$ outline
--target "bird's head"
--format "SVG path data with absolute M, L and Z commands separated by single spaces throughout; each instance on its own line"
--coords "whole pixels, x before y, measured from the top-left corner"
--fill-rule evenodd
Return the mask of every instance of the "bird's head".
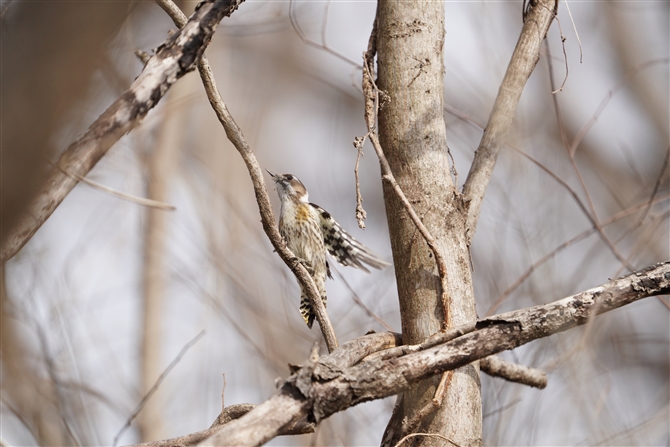
M 308 202 L 308 193 L 302 182 L 295 176 L 291 174 L 275 174 L 267 170 L 277 186 L 277 191 L 282 201 L 286 199 L 302 202 Z

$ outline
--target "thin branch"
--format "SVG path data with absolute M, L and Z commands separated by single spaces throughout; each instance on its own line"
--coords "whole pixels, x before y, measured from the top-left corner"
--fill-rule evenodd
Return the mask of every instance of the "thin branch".
M 584 125 L 575 138 L 570 146 L 568 143 L 567 134 L 564 126 L 559 102 L 555 94 L 551 96 L 554 104 L 559 125 L 559 129 L 563 143 L 568 154 L 569 160 L 576 174 L 581 187 L 586 197 L 590 212 L 586 210 L 578 197 L 573 190 L 573 194 L 584 211 L 587 217 L 595 227 L 603 241 L 614 255 L 629 271 L 633 271 L 634 267 L 628 261 L 618 249 L 616 245 L 603 230 L 598 217 L 593 201 L 576 162 L 575 156 L 576 150 L 581 141 L 588 131 L 593 126 L 613 95 L 624 85 L 631 76 L 644 68 L 663 62 L 667 63 L 668 59 L 656 59 L 640 65 L 630 72 L 615 88 L 610 91 L 606 97 L 601 103 L 591 119 Z M 549 66 L 549 77 L 551 85 L 551 89 L 555 90 L 555 83 L 551 66 L 551 57 L 547 58 Z M 549 48 L 547 45 L 547 51 L 549 55 Z M 567 184 L 561 180 L 562 183 Z
M 448 297 L 447 292 L 448 288 L 447 271 L 445 260 L 437 246 L 436 241 L 423 224 L 411 205 L 409 201 L 391 173 L 382 175 L 383 180 L 387 181 L 403 204 L 411 219 L 433 253 L 438 270 L 441 284 L 440 297 L 444 313 L 444 324 L 447 328 L 451 326 L 450 322 Z M 377 150 L 380 160 L 384 155 L 380 145 Z M 376 140 L 376 135 L 374 139 L 371 136 L 371 141 Z
M 225 398 L 226 378 L 225 373 L 223 373 L 223 383 L 221 397 L 221 406 L 222 408 L 221 415 L 223 415 L 225 411 Z M 216 419 L 221 423 L 223 423 L 222 418 L 220 417 Z
M 184 447 L 196 445 L 218 431 L 222 425 L 226 424 L 243 416 L 256 407 L 254 404 L 238 404 L 227 407 L 217 418 L 210 428 L 183 436 L 169 439 L 125 446 L 128 447 L 172 447 L 177 446 Z M 313 422 L 309 422 L 305 419 L 289 425 L 282 429 L 277 436 L 289 436 L 313 433 L 316 426 Z
M 451 341 L 426 350 L 387 360 L 366 361 L 350 367 L 333 366 L 332 357 L 342 348 L 316 361 L 310 360 L 292 375 L 272 397 L 241 418 L 222 427 L 220 431 L 199 445 L 224 445 L 257 446 L 269 441 L 287 424 L 309 415 L 317 422 L 357 404 L 403 392 L 413 384 L 438 374 L 458 368 L 502 351 L 512 349 L 538 339 L 562 332 L 587 323 L 595 316 L 618 308 L 646 297 L 670 293 L 670 260 L 606 283 L 600 286 L 555 302 L 503 314 L 481 320 L 476 323 L 476 330 Z
M 437 438 L 442 439 L 457 447 L 461 447 L 450 439 L 444 436 L 439 434 L 429 433 L 412 433 L 403 437 L 394 447 L 399 447 L 408 439 L 415 437 L 433 437 Z
M 418 345 L 399 345 L 382 351 L 380 350 L 366 357 L 363 361 L 370 362 L 380 360 L 385 360 L 396 357 L 423 350 L 445 343 L 468 333 L 472 332 L 476 329 L 475 322 L 470 322 L 457 327 L 438 332 L 432 335 Z
M 449 385 L 453 376 L 453 371 L 447 371 L 443 373 L 439 384 L 435 391 L 433 399 L 428 402 L 420 409 L 408 417 L 403 419 L 400 425 L 400 434 L 397 436 L 402 438 L 396 445 L 400 445 L 404 439 L 408 439 L 412 434 L 416 432 L 423 421 L 438 410 L 442 405 Z M 384 441 L 381 445 L 385 445 Z
M 505 147 L 513 150 L 526 158 L 552 177 L 556 181 L 568 191 L 584 214 L 592 225 L 594 230 L 598 232 L 603 241 L 617 258 L 628 268 L 629 263 L 618 250 L 615 245 L 610 239 L 602 230 L 603 224 L 596 221 L 587 208 L 575 190 L 564 180 L 540 162 L 520 149 L 506 142 Z M 486 130 L 472 118 L 466 114 L 447 104 L 445 104 L 445 111 L 463 120 L 482 131 Z M 563 122 L 559 118 L 559 129 Z
M 453 375 L 453 371 L 448 371 L 443 374 L 436 390 L 433 398 L 431 403 L 434 407 L 439 408 L 442 404 L 445 395 L 450 383 L 451 379 Z
M 543 371 L 522 365 L 511 363 L 494 355 L 482 360 L 480 367 L 482 371 L 492 376 L 499 377 L 514 382 L 540 388 L 546 387 L 547 380 L 546 375 Z M 371 362 L 396 358 L 412 353 L 419 352 L 450 341 L 476 330 L 476 323 L 472 322 L 446 331 L 437 333 L 418 345 L 400 345 L 376 352 L 363 359 L 364 362 Z M 432 399 L 431 405 L 436 407 L 440 406 L 450 380 L 449 371 L 444 373 Z M 418 411 L 424 416 L 418 417 L 419 421 L 432 412 L 425 408 L 426 411 Z M 418 426 L 418 421 L 415 425 L 408 423 L 412 430 L 403 430 L 404 434 L 411 432 Z
M 565 45 L 566 38 L 563 33 L 561 24 L 560 20 L 556 14 L 556 13 L 552 11 L 554 18 L 557 22 L 559 29 L 560 38 L 564 57 L 565 67 L 565 76 L 560 87 L 558 89 L 552 90 L 552 95 L 562 91 L 566 83 L 569 76 L 569 70 L 568 59 L 566 50 Z M 547 39 L 543 42 L 547 48 L 549 48 Z M 550 55 L 548 53 L 548 59 L 550 59 Z
M 158 389 L 163 381 L 171 371 L 179 362 L 189 349 L 205 335 L 205 331 L 203 329 L 200 333 L 184 346 L 172 362 L 168 366 L 158 378 L 150 390 L 145 394 L 132 414 L 127 420 L 125 424 L 116 435 L 113 441 L 113 446 L 116 446 L 119 439 L 126 430 L 141 411 L 148 400 Z
M 326 5 L 326 9 L 322 25 L 322 31 L 321 33 L 322 43 L 315 42 L 307 38 L 295 16 L 294 0 L 289 0 L 289 19 L 293 29 L 301 40 L 306 44 L 315 48 L 323 50 L 345 62 L 361 70 L 362 66 L 353 60 L 327 46 L 325 39 L 325 26 L 326 28 L 329 9 L 329 1 Z
M 234 12 L 243 0 L 204 0 L 191 17 L 183 30 L 171 36 L 159 47 L 159 51 L 150 59 L 142 72 L 128 89 L 97 119 L 92 123 L 85 133 L 68 147 L 59 158 L 58 165 L 71 174 L 84 177 L 119 139 L 138 125 L 146 115 L 158 102 L 174 82 L 195 68 L 195 64 L 208 44 L 220 20 Z M 24 214 L 3 240 L 0 255 L 2 262 L 9 260 L 21 249 L 49 217 L 77 184 L 77 180 L 54 168 L 40 192 Z
M 625 77 L 612 89 L 605 96 L 590 119 L 579 131 L 575 137 L 569 149 L 569 151 L 573 156 L 582 140 L 588 132 L 595 124 L 609 102 L 628 81 L 636 74 L 645 69 L 658 65 L 668 64 L 670 62 L 670 58 L 656 58 L 638 65 L 629 71 Z
M 421 408 L 413 414 L 406 418 L 404 418 L 401 424 L 401 432 L 399 436 L 406 438 L 417 431 L 422 422 L 431 415 L 436 412 L 441 405 L 441 400 L 439 405 L 434 404 L 434 400 L 430 400 Z M 453 371 L 448 371 L 443 373 L 442 380 L 451 375 L 453 375 Z M 400 445 L 402 438 L 396 445 Z
M 497 356 L 491 356 L 480 360 L 480 369 L 487 374 L 493 376 L 502 378 L 506 380 L 538 388 L 543 390 L 547 385 L 547 378 L 546 373 L 538 369 L 528 367 L 524 365 L 515 364 L 507 361 Z
M 335 266 L 331 266 L 331 268 L 337 275 L 339 279 L 343 281 L 344 285 L 348 288 L 351 294 L 352 298 L 357 305 L 363 309 L 366 314 L 376 321 L 388 331 L 392 333 L 393 328 L 384 320 L 376 314 L 369 308 L 365 305 L 356 292 L 351 286 L 346 279 L 341 273 Z
M 197 65 L 209 101 L 225 131 L 228 138 L 240 154 L 249 172 L 259 209 L 263 228 L 274 248 L 280 257 L 292 271 L 300 284 L 307 294 L 318 321 L 329 352 L 333 351 L 338 345 L 335 333 L 313 279 L 297 257 L 289 250 L 279 232 L 277 227 L 269 197 L 264 181 L 263 172 L 254 154 L 239 127 L 225 105 L 216 84 L 213 73 L 206 57 L 202 56 Z M 155 0 L 165 10 L 178 27 L 185 22 L 185 14 L 170 0 Z
M 546 35 L 554 15 L 553 10 L 558 3 L 554 0 L 539 0 L 529 3 L 529 9 L 525 17 L 524 24 L 518 42 L 511 59 L 480 143 L 463 188 L 465 199 L 469 204 L 467 224 L 468 238 L 469 244 L 474 236 L 484 196 L 492 174 L 498 155 L 505 142 L 505 138 L 511 126 L 518 103 L 527 80 L 533 71 L 540 56 L 540 46 Z
M 356 218 L 359 228 L 364 229 L 365 225 L 364 221 L 367 217 L 367 214 L 362 205 L 363 199 L 360 191 L 359 174 L 359 164 L 360 160 L 363 155 L 363 146 L 365 139 L 367 135 L 363 137 L 355 137 L 354 142 L 354 146 L 357 150 L 357 155 L 355 167 L 354 171 L 355 177 L 356 198 L 357 202 L 356 208 L 355 212 Z
M 668 166 L 670 159 L 670 145 L 666 152 L 665 157 L 660 170 L 654 187 L 644 212 L 640 218 L 637 225 L 634 226 L 634 228 L 642 224 L 648 213 L 653 203 L 660 186 L 664 179 L 664 174 Z
M 570 9 L 568 0 L 564 0 L 565 5 L 573 27 L 578 44 L 580 52 L 580 63 L 583 63 L 583 49 L 582 45 L 581 40 L 578 33 L 575 22 Z
M 119 191 L 110 187 L 106 186 L 84 177 L 75 174 L 71 174 L 57 164 L 47 159 L 48 162 L 56 169 L 71 177 L 79 182 L 82 182 L 94 188 L 133 203 L 147 207 L 171 211 L 177 210 L 175 206 L 159 201 L 140 197 Z
M 566 248 L 571 246 L 596 232 L 596 228 L 592 226 L 590 229 L 586 230 L 567 241 L 561 244 L 534 263 L 511 285 L 495 300 L 486 313 L 487 316 L 493 315 L 504 300 L 526 280 L 534 271 L 561 251 Z M 648 204 L 644 203 L 629 208 L 618 213 L 603 221 L 601 224 L 604 227 L 616 222 L 645 207 Z M 665 196 L 657 199 L 656 202 L 670 199 L 670 195 Z

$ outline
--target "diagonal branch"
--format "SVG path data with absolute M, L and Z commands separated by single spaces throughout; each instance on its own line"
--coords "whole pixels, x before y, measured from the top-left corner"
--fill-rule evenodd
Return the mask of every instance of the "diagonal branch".
M 189 349 L 194 345 L 205 335 L 205 331 L 203 330 L 184 346 L 175 358 L 168 366 L 158 378 L 152 387 L 142 399 L 124 425 L 118 432 L 113 441 L 113 446 L 116 446 L 118 440 L 125 431 L 130 427 L 133 420 L 134 420 L 144 407 L 146 403 L 158 389 L 163 381 L 171 371 L 180 361 Z
M 338 345 L 334 330 L 313 280 L 302 263 L 291 252 L 287 247 L 278 230 L 267 190 L 263 178 L 263 172 L 254 154 L 239 127 L 225 105 L 216 84 L 213 73 L 204 54 L 197 66 L 210 103 L 225 131 L 228 138 L 240 154 L 249 172 L 254 189 L 263 228 L 274 248 L 280 257 L 292 271 L 301 285 L 307 293 L 329 351 L 332 352 Z M 182 27 L 186 22 L 186 17 L 172 0 L 155 0 L 165 10 L 177 26 Z
M 506 380 L 538 388 L 543 389 L 547 386 L 547 380 L 546 373 L 541 370 L 509 362 L 497 356 L 490 356 L 480 361 L 480 367 L 482 371 L 489 375 L 502 378 Z
M 470 170 L 463 188 L 465 200 L 469 202 L 467 225 L 469 243 L 475 233 L 483 199 L 497 159 L 513 120 L 515 112 L 525 85 L 533 71 L 539 59 L 541 45 L 546 36 L 554 15 L 554 10 L 557 5 L 557 0 L 538 0 L 530 2 L 529 10 L 525 16 L 523 28 L 497 96 L 481 141 L 477 150 Z
M 85 176 L 114 144 L 124 135 L 136 127 L 175 82 L 184 75 L 191 71 L 209 43 L 220 20 L 232 14 L 243 0 L 204 0 L 191 17 L 182 31 L 171 36 L 160 46 L 158 51 L 148 62 L 142 72 L 126 92 L 117 99 L 99 118 L 94 121 L 85 133 L 65 150 L 57 162 L 60 169 L 53 169 L 42 190 L 16 225 L 3 239 L 0 254 L 2 262 L 9 260 L 24 246 L 78 183 L 77 178 Z M 61 169 L 70 174 L 64 174 Z
M 226 407 L 218 417 L 214 424 L 208 429 L 175 438 L 138 444 L 130 445 L 125 447 L 171 447 L 178 446 L 183 447 L 196 445 L 218 431 L 222 425 L 224 425 L 243 416 L 256 407 L 254 404 L 237 404 Z M 286 436 L 313 433 L 316 425 L 305 420 L 301 420 L 286 427 L 279 432 L 277 436 Z M 224 422 L 219 422 L 220 418 Z
M 551 303 L 506 313 L 477 321 L 475 330 L 446 343 L 401 357 L 385 360 L 365 361 L 348 367 L 332 360 L 344 347 L 327 356 L 309 362 L 290 377 L 271 398 L 241 418 L 226 425 L 199 445 L 224 445 L 255 446 L 263 444 L 276 436 L 283 427 L 306 416 L 313 417 L 316 422 L 360 403 L 400 393 L 414 383 L 509 349 L 585 324 L 593 317 L 647 297 L 670 293 L 670 260 L 618 279 L 610 281 L 600 286 Z

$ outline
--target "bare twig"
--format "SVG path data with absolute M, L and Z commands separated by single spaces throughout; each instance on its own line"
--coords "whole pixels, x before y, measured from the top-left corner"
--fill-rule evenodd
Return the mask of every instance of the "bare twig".
M 209 43 L 219 21 L 233 12 L 243 0 L 205 0 L 194 13 L 182 31 L 168 38 L 161 46 L 159 51 L 149 61 L 142 72 L 126 92 L 117 99 L 99 118 L 94 121 L 85 133 L 68 147 L 59 158 L 58 165 L 71 174 L 84 177 L 112 146 L 119 139 L 138 125 L 150 110 L 155 106 L 172 84 L 185 74 L 191 71 Z M 79 181 L 54 168 L 38 195 L 18 222 L 7 234 L 2 243 L 0 258 L 4 262 L 14 256 L 28 241 L 61 203 Z
M 597 232 L 606 244 L 615 255 L 620 260 L 623 259 L 628 266 L 629 262 L 619 253 L 614 244 L 602 230 L 604 223 L 597 224 L 588 209 L 575 190 L 563 179 L 530 155 L 513 145 L 506 143 L 505 146 L 523 156 L 544 171 L 568 191 L 584 214 L 591 223 L 593 232 Z M 465 121 L 483 132 L 485 128 L 471 117 L 457 109 L 449 105 L 445 105 L 445 111 Z M 514 289 L 526 279 L 533 272 L 530 269 L 522 278 L 509 289 L 503 293 L 502 299 L 499 298 L 494 304 L 495 307 L 486 314 L 491 315 L 503 299 Z M 558 247 L 554 252 L 557 252 L 575 242 L 584 238 L 592 233 L 592 230 L 586 230 L 587 235 L 583 233 Z M 553 253 L 541 259 L 537 264 L 540 264 L 551 258 L 555 253 Z M 567 141 L 566 133 L 561 132 L 562 138 Z M 659 297 L 658 299 L 667 307 L 669 306 Z M 562 126 L 562 120 L 559 120 L 559 126 Z M 664 59 L 663 61 L 669 61 Z
M 362 66 L 353 60 L 331 48 L 327 45 L 325 37 L 329 7 L 329 1 L 326 5 L 326 9 L 324 13 L 324 17 L 322 23 L 321 37 L 322 43 L 315 42 L 307 38 L 295 16 L 295 9 L 293 0 L 289 0 L 289 20 L 294 30 L 300 39 L 306 44 L 315 48 L 323 50 L 345 62 L 357 68 L 362 68 Z
M 400 447 L 402 443 L 409 439 L 413 437 L 433 437 L 437 438 L 442 439 L 457 447 L 461 447 L 450 439 L 442 435 L 433 433 L 412 433 L 403 437 L 394 447 Z
M 356 292 L 351 286 L 346 279 L 341 273 L 335 266 L 331 266 L 331 269 L 335 272 L 339 279 L 343 281 L 344 285 L 348 288 L 351 294 L 352 298 L 357 305 L 363 309 L 366 314 L 376 321 L 387 330 L 392 333 L 393 328 L 384 320 L 376 314 L 369 308 L 365 305 Z
M 568 144 L 567 133 L 564 126 L 559 102 L 556 96 L 552 95 L 562 141 L 568 154 L 569 160 L 575 172 L 586 197 L 590 212 L 588 212 L 574 191 L 570 190 L 587 217 L 595 227 L 603 241 L 614 255 L 629 271 L 633 271 L 634 267 L 629 262 L 621 253 L 615 244 L 603 230 L 590 194 L 576 162 L 575 157 L 576 150 L 581 141 L 588 131 L 593 126 L 613 95 L 625 84 L 632 75 L 645 68 L 661 63 L 667 63 L 670 59 L 656 59 L 640 65 L 633 70 L 621 81 L 612 89 L 601 103 L 592 117 L 580 130 L 574 139 L 572 144 Z M 551 67 L 551 57 L 547 58 L 549 66 L 549 74 L 552 91 L 555 88 L 553 74 Z M 564 181 L 560 180 L 561 183 L 568 185 Z M 547 45 L 547 51 L 549 54 L 549 49 Z
M 453 182 L 456 187 L 458 187 L 458 173 L 456 168 L 455 161 L 448 145 L 447 146 L 447 153 L 451 161 L 451 164 L 450 171 L 454 178 L 454 182 Z
M 238 404 L 227 407 L 216 419 L 210 428 L 183 436 L 165 440 L 155 441 L 125 446 L 128 447 L 173 447 L 177 446 L 181 447 L 194 446 L 218 431 L 221 426 L 241 417 L 253 409 L 258 405 L 250 404 Z M 312 433 L 314 432 L 316 424 L 309 422 L 304 418 L 283 428 L 279 431 L 278 436 L 289 436 Z
M 82 182 L 96 189 L 98 189 L 109 194 L 139 205 L 148 207 L 171 211 L 176 210 L 175 206 L 159 201 L 140 197 L 125 193 L 101 184 L 89 179 L 75 174 L 71 174 L 57 164 L 47 159 L 47 160 L 54 168 L 59 170 L 65 174 L 80 182 Z
M 432 402 L 433 406 L 437 407 L 441 406 L 449 384 L 453 375 L 453 371 L 444 372 L 433 397 Z
M 362 362 L 351 367 L 333 366 L 329 359 L 340 350 L 315 362 L 309 362 L 293 374 L 271 398 L 241 418 L 223 426 L 218 433 L 205 441 L 200 445 L 222 445 L 257 446 L 274 438 L 283 426 L 311 414 L 317 422 L 335 413 L 360 403 L 400 393 L 413 384 L 449 370 L 453 370 L 483 358 L 587 323 L 595 315 L 605 313 L 646 297 L 670 293 L 670 260 L 606 283 L 600 286 L 555 302 L 507 313 L 478 321 L 476 330 L 444 344 L 422 351 L 384 361 Z M 356 339 L 352 341 L 350 346 L 355 346 Z
M 493 376 L 502 378 L 506 380 L 538 388 L 543 389 L 547 386 L 547 378 L 545 373 L 541 370 L 509 362 L 497 356 L 490 356 L 480 361 L 480 369 L 487 374 Z
M 423 420 L 435 412 L 441 407 L 449 385 L 453 376 L 453 371 L 447 371 L 442 374 L 441 379 L 435 391 L 433 399 L 426 403 L 423 407 L 407 418 L 404 418 L 401 424 L 399 437 L 403 437 L 395 446 L 399 445 L 412 434 L 416 432 Z
M 367 217 L 367 214 L 362 205 L 363 199 L 360 191 L 359 174 L 358 172 L 360 159 L 363 155 L 363 146 L 365 139 L 367 135 L 363 137 L 356 137 L 354 140 L 354 146 L 357 150 L 357 155 L 355 167 L 354 172 L 355 176 L 356 198 L 357 202 L 356 209 L 356 218 L 358 225 L 362 230 L 366 227 L 364 221 Z
M 534 263 L 511 285 L 495 300 L 486 313 L 487 316 L 493 315 L 504 300 L 526 280 L 536 269 L 547 261 L 551 259 L 558 253 L 564 249 L 586 238 L 596 232 L 596 228 L 592 226 L 590 229 L 584 231 L 576 236 L 561 244 Z M 629 208 L 618 213 L 603 221 L 601 224 L 604 227 L 616 222 L 633 213 L 647 206 L 647 204 L 643 203 Z M 655 201 L 670 200 L 670 195 L 663 196 Z
M 117 434 L 112 442 L 115 447 L 120 437 L 126 430 L 141 411 L 148 400 L 157 390 L 163 381 L 171 371 L 179 362 L 189 349 L 205 335 L 205 331 L 203 330 L 195 337 L 185 345 L 174 359 L 157 379 L 154 385 L 143 397 L 137 407 Z
M 216 85 L 213 73 L 207 59 L 203 56 L 199 61 L 197 66 L 210 103 L 225 131 L 228 138 L 240 154 L 249 172 L 259 209 L 263 228 L 274 248 L 280 257 L 292 271 L 307 294 L 318 321 L 329 352 L 333 351 L 338 345 L 334 330 L 328 317 L 323 303 L 312 278 L 300 261 L 287 247 L 278 230 L 267 190 L 264 183 L 263 172 L 253 152 L 247 142 L 241 130 L 228 110 Z M 181 27 L 185 20 L 185 16 L 172 0 L 155 0 L 165 10 L 177 26 Z
M 638 65 L 629 71 L 623 79 L 613 88 L 605 96 L 590 119 L 581 128 L 573 140 L 569 148 L 569 153 L 573 155 L 576 151 L 582 140 L 588 132 L 595 124 L 609 102 L 628 81 L 636 74 L 643 70 L 654 66 L 667 64 L 670 62 L 670 58 L 656 58 Z
M 611 99 L 628 81 L 632 77 L 644 69 L 661 64 L 666 64 L 670 61 L 669 58 L 653 59 L 637 66 L 626 75 L 614 88 L 610 90 L 601 102 L 591 118 L 584 124 L 575 137 L 570 145 L 568 144 L 567 137 L 564 127 L 559 105 L 555 96 L 554 103 L 562 140 L 568 154 L 568 157 L 583 190 L 589 205 L 591 212 L 586 211 L 578 197 L 573 190 L 573 195 L 583 209 L 585 214 L 594 226 L 602 239 L 614 255 L 628 270 L 633 271 L 634 267 L 630 263 L 619 251 L 614 242 L 603 231 L 598 218 L 595 207 L 575 159 L 575 154 L 582 140 L 594 125 Z M 553 86 L 553 77 L 550 70 L 550 80 Z M 548 57 L 547 59 L 551 69 L 551 61 Z
M 573 27 L 578 44 L 580 52 L 580 63 L 583 63 L 583 50 L 580 37 L 579 36 L 574 19 L 571 13 L 568 0 L 564 0 L 565 5 Z
M 540 46 L 546 35 L 554 15 L 553 10 L 556 4 L 556 0 L 538 0 L 530 4 L 518 42 L 510 61 L 507 71 L 501 85 L 483 135 L 463 188 L 464 199 L 469 202 L 467 225 L 469 244 L 474 236 L 484 196 L 500 151 L 505 142 L 505 138 L 511 126 L 520 97 L 527 80 L 533 71 L 539 58 L 540 52 Z
M 224 414 L 225 406 L 225 394 L 226 382 L 226 378 L 225 373 L 222 374 L 223 378 L 223 384 L 221 396 L 221 406 L 222 410 L 221 412 L 222 416 Z
M 586 215 L 595 226 L 603 240 L 613 253 L 629 271 L 633 271 L 634 267 L 629 262 L 619 251 L 615 244 L 602 230 L 600 226 L 596 210 L 575 159 L 575 153 L 582 140 L 598 119 L 600 115 L 614 95 L 625 85 L 632 76 L 644 69 L 660 64 L 667 64 L 670 60 L 667 58 L 651 60 L 639 65 L 629 72 L 606 96 L 600 104 L 589 121 L 582 127 L 575 137 L 572 143 L 568 145 L 567 138 L 567 134 L 562 124 L 562 118 L 556 97 L 554 99 L 563 141 L 571 163 L 587 199 L 591 213 Z M 553 87 L 553 76 L 550 76 L 550 80 Z
M 450 327 L 450 320 L 448 311 L 449 307 L 447 291 L 447 273 L 446 264 L 434 238 L 423 224 L 406 197 L 398 184 L 392 174 L 383 174 L 382 178 L 389 183 L 403 204 L 411 219 L 433 253 L 438 270 L 441 284 L 440 296 L 444 311 L 444 322 L 445 328 Z M 378 155 L 381 159 L 384 155 L 379 145 L 378 151 Z
M 637 225 L 634 226 L 634 228 L 642 224 L 648 213 L 653 203 L 660 186 L 664 179 L 664 175 L 669 163 L 670 159 L 670 145 L 666 152 L 665 157 L 660 170 L 651 195 L 648 202 L 644 212 L 640 218 Z
M 566 50 L 565 45 L 566 38 L 563 33 L 561 23 L 556 13 L 552 11 L 554 18 L 557 22 L 559 29 L 560 38 L 564 57 L 565 69 L 565 76 L 560 87 L 556 89 L 552 89 L 552 95 L 562 91 L 567 81 L 569 74 L 569 70 L 568 59 Z M 549 48 L 547 41 L 545 39 L 544 43 L 546 48 Z M 547 59 L 550 59 L 550 53 L 547 54 Z
M 429 337 L 419 345 L 400 345 L 384 350 L 379 350 L 363 360 L 369 362 L 379 360 L 385 360 L 396 357 L 423 350 L 445 343 L 475 330 L 475 321 L 460 326 L 435 333 Z
M 422 422 L 441 407 L 442 399 L 436 404 L 435 398 L 429 401 L 420 409 L 403 420 L 401 424 L 401 432 L 399 436 L 404 436 L 406 437 L 418 430 Z M 448 371 L 442 374 L 442 379 L 440 383 L 446 382 L 446 378 L 453 376 L 453 371 Z M 401 440 L 395 445 L 398 445 L 403 441 Z

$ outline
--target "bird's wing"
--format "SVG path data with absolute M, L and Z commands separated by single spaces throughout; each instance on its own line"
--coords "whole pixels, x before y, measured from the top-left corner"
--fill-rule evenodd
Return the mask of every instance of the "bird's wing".
M 378 269 L 382 269 L 390 265 L 388 262 L 382 260 L 379 256 L 359 242 L 345 231 L 332 217 L 328 212 L 316 204 L 310 203 L 319 216 L 325 246 L 332 257 L 339 263 L 344 266 L 352 266 L 369 273 L 366 265 Z

